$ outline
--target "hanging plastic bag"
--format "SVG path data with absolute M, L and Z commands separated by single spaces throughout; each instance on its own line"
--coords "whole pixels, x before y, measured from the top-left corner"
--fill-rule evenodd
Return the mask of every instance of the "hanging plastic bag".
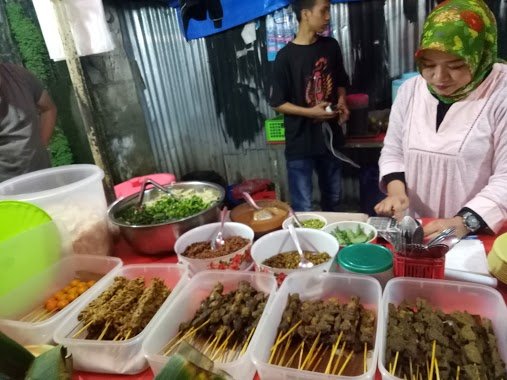
M 107 52 L 114 49 L 114 44 L 105 19 L 104 10 L 101 0 L 62 0 L 64 5 L 75 43 L 77 52 L 79 56 L 83 56 Z M 58 27 L 58 24 L 52 0 L 32 0 L 37 16 L 50 57 L 55 61 L 66 59 Z

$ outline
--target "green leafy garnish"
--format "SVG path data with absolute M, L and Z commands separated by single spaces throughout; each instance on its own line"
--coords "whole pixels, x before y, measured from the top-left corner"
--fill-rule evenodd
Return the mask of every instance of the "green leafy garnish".
M 355 231 L 352 229 L 344 229 L 342 230 L 338 227 L 330 233 L 337 239 L 338 243 L 339 241 L 340 246 L 344 246 L 354 244 L 363 243 L 367 242 L 373 238 L 375 232 L 371 231 L 370 233 L 366 234 L 361 225 L 357 225 L 357 229 Z
M 187 197 L 178 198 L 170 196 L 162 196 L 156 201 L 144 204 L 139 207 L 135 205 L 130 206 L 120 211 L 116 216 L 119 221 L 131 225 L 146 225 L 163 223 L 169 221 L 182 219 L 196 214 L 207 209 L 214 202 L 206 202 L 200 197 L 196 195 L 192 195 Z

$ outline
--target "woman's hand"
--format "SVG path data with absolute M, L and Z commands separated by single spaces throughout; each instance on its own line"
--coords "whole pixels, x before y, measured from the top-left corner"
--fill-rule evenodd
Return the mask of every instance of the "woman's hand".
M 399 221 L 404 215 L 409 206 L 409 200 L 406 194 L 399 194 L 397 195 L 389 195 L 383 200 L 376 205 L 374 209 L 377 214 L 384 216 L 394 217 Z
M 456 217 L 444 219 L 437 219 L 431 222 L 424 226 L 424 235 L 430 238 L 432 238 L 444 230 L 448 228 L 454 227 L 456 230 L 455 235 L 460 238 L 464 236 L 469 232 L 463 222 L 463 218 L 460 216 L 456 216 Z
M 385 216 L 394 217 L 398 220 L 401 220 L 409 206 L 409 199 L 407 195 L 406 190 L 405 183 L 400 180 L 391 180 L 387 185 L 387 197 L 382 201 L 377 204 L 374 209 L 377 214 Z

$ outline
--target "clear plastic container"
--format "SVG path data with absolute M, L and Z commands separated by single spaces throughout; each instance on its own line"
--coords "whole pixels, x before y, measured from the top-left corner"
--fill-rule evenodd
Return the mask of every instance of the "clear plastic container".
M 123 263 L 119 258 L 84 255 L 72 255 L 64 258 L 12 291 L 0 297 L 0 330 L 22 345 L 35 344 L 45 344 L 51 342 L 53 333 L 70 311 L 84 300 L 96 288 L 114 276 Z M 60 290 L 76 277 L 80 277 L 88 273 L 102 277 L 97 283 L 63 309 L 44 321 L 33 323 L 18 320 L 43 304 L 51 295 Z
M 143 350 L 155 375 L 159 373 L 168 360 L 168 357 L 161 355 L 161 351 L 171 339 L 177 334 L 180 323 L 190 320 L 194 315 L 200 304 L 210 293 L 218 281 L 224 285 L 225 292 L 235 289 L 240 281 L 246 280 L 256 289 L 269 294 L 265 309 L 258 326 L 245 353 L 236 360 L 228 363 L 217 363 L 216 367 L 225 371 L 238 380 L 252 379 L 255 373 L 255 368 L 251 360 L 252 349 L 258 345 L 263 333 L 260 327 L 267 316 L 266 312 L 272 303 L 276 289 L 276 281 L 272 275 L 252 272 L 218 271 L 204 271 L 195 275 L 170 306 L 163 313 L 147 337 L 143 345 Z
M 141 349 L 143 342 L 147 335 L 153 328 L 165 309 L 169 306 L 188 281 L 188 271 L 185 265 L 178 264 L 135 264 L 123 266 L 114 276 L 123 276 L 130 280 L 142 276 L 148 281 L 156 277 L 162 279 L 172 292 L 145 328 L 137 335 L 125 341 L 103 341 L 80 339 L 75 339 L 71 337 L 74 330 L 80 323 L 77 318 L 82 310 L 112 284 L 115 278 L 111 277 L 107 281 L 96 287 L 62 322 L 53 335 L 55 342 L 66 346 L 72 355 L 74 368 L 78 370 L 103 373 L 136 374 L 144 370 L 149 366 Z
M 252 354 L 253 361 L 262 380 L 275 380 L 289 379 L 293 380 L 324 379 L 355 379 L 359 380 L 374 379 L 376 368 L 379 347 L 380 325 L 380 320 L 378 316 L 381 305 L 381 298 L 382 290 L 378 281 L 372 277 L 333 273 L 293 273 L 287 277 L 278 291 L 272 304 L 265 312 L 267 316 L 258 327 L 261 333 Z M 328 375 L 321 373 L 295 369 L 269 364 L 270 350 L 277 336 L 277 331 L 282 315 L 287 303 L 288 294 L 299 293 L 302 300 L 308 300 L 327 299 L 333 296 L 343 302 L 348 302 L 352 296 L 360 296 L 360 302 L 368 309 L 375 311 L 377 327 L 375 347 L 367 365 L 367 372 L 359 376 L 346 376 Z
M 385 350 L 386 346 L 388 303 L 398 305 L 404 300 L 415 300 L 419 297 L 426 299 L 434 307 L 438 308 L 447 313 L 455 311 L 466 311 L 472 314 L 477 314 L 490 319 L 492 322 L 495 334 L 498 340 L 498 348 L 503 361 L 507 363 L 507 324 L 505 320 L 507 313 L 507 308 L 501 294 L 496 290 L 487 286 L 461 282 L 438 280 L 403 278 L 396 278 L 388 282 L 382 300 L 382 312 L 380 316 L 381 332 L 379 343 L 379 360 L 378 365 L 383 380 L 396 380 L 400 378 L 390 374 L 385 364 Z
M 58 226 L 61 233 L 65 251 L 69 252 L 100 255 L 106 255 L 110 252 L 111 242 L 108 225 L 107 212 L 107 204 L 102 183 L 104 173 L 100 168 L 94 165 L 80 164 L 82 165 L 71 165 L 45 169 L 25 174 L 0 183 L 0 200 L 4 199 L 19 200 L 32 203 L 44 209 Z

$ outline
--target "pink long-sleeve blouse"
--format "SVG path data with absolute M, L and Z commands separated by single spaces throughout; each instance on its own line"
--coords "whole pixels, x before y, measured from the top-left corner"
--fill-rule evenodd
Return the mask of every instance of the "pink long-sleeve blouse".
M 426 81 L 420 76 L 410 79 L 400 88 L 392 108 L 389 125 L 379 163 L 380 169 L 380 178 L 393 172 L 405 172 L 408 196 L 410 200 L 409 214 L 416 217 L 452 218 L 462 207 L 468 207 L 480 215 L 492 230 L 498 231 L 507 219 L 507 65 L 496 63 L 488 77 L 465 99 L 455 103 L 450 107 L 437 131 L 436 120 L 438 100 L 432 96 L 427 87 Z

